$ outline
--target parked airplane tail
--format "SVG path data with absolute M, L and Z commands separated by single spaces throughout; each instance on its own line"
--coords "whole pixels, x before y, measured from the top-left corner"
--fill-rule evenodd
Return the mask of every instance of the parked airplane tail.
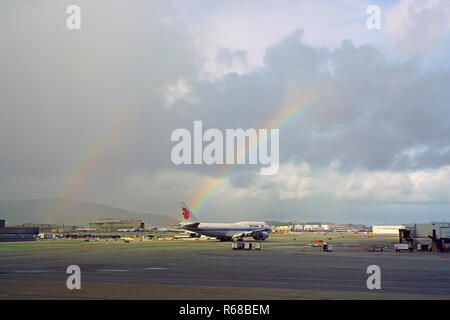
M 199 223 L 195 217 L 192 212 L 185 203 L 184 201 L 180 200 L 179 202 L 181 210 L 182 220 L 181 224 L 185 226 L 193 224 L 192 225 L 198 224 L 196 225 L 200 224 Z

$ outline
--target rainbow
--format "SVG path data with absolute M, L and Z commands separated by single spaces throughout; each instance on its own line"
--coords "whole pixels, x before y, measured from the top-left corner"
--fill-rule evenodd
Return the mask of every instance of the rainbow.
M 81 156 L 66 176 L 56 198 L 61 200 L 72 199 L 73 195 L 76 194 L 83 185 L 89 174 L 105 157 L 108 151 L 114 143 L 125 125 L 127 115 L 123 114 L 127 111 L 123 109 L 117 112 L 110 122 L 98 136 L 90 143 Z M 263 124 L 255 127 L 267 129 L 270 134 L 270 129 L 282 129 L 294 122 L 303 114 L 313 106 L 312 99 L 304 96 L 300 97 L 296 96 L 289 99 L 281 106 L 276 114 Z M 237 165 L 222 165 L 218 172 L 214 175 L 216 178 L 210 177 L 206 177 L 189 203 L 193 211 L 199 211 L 228 180 L 228 178 Z M 61 213 L 64 209 L 64 201 L 56 201 L 52 208 L 48 210 L 56 215 Z M 258 142 L 246 147 L 246 151 L 243 157 L 247 157 L 250 150 L 258 148 Z
M 66 200 L 72 200 L 73 197 L 82 187 L 88 176 L 97 165 L 103 161 L 112 145 L 115 143 L 121 132 L 125 124 L 123 119 L 126 119 L 125 110 L 119 110 L 112 118 L 109 122 L 92 141 L 77 160 L 71 170 L 67 174 L 63 181 L 61 188 L 57 191 L 56 199 L 60 201 L 55 201 L 49 209 L 49 212 L 54 216 L 61 214 L 64 210 Z
M 131 102 L 127 98 L 127 102 L 117 103 L 117 110 L 113 111 L 112 115 L 98 136 L 94 139 L 88 145 L 74 164 L 63 180 L 61 187 L 57 190 L 56 199 L 66 200 L 71 199 L 82 187 L 88 176 L 94 168 L 106 158 L 108 152 L 113 145 L 123 129 L 129 124 L 130 110 L 130 106 L 134 106 L 139 100 L 135 97 Z M 159 75 L 166 72 L 165 63 L 158 63 L 152 71 L 152 77 L 156 79 Z M 48 210 L 54 214 L 61 214 L 64 201 L 57 202 Z M 170 63 L 168 55 L 165 62 Z
M 273 129 L 282 129 L 294 122 L 303 114 L 313 106 L 312 100 L 308 98 L 291 97 L 280 109 L 278 113 L 272 118 L 270 120 L 259 126 L 256 128 Z M 218 176 L 218 178 L 207 177 L 201 185 L 196 193 L 196 196 L 189 201 L 192 210 L 198 212 L 228 180 L 228 177 L 237 166 L 236 163 L 232 165 L 224 165 L 215 176 Z M 246 157 L 251 149 L 258 149 L 258 143 L 255 143 L 247 147 L 244 157 Z

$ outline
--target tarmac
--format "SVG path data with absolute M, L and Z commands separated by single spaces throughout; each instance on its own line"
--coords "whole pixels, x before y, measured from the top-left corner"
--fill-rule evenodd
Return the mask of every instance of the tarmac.
M 375 238 L 364 235 L 347 236 L 331 235 L 334 252 L 322 252 L 320 248 L 313 248 L 307 245 L 313 238 L 326 240 L 327 236 L 290 234 L 286 235 L 272 235 L 263 243 L 260 251 L 231 250 L 231 243 L 212 240 L 162 240 L 122 242 L 92 242 L 57 240 L 16 243 L 0 243 L 0 299 L 220 299 L 424 299 L 450 299 L 450 254 L 430 252 L 398 253 L 391 248 L 395 238 L 383 237 Z M 68 290 L 66 284 L 67 277 L 66 270 L 69 265 L 78 265 L 81 270 L 81 290 Z M 367 268 L 372 264 L 381 268 L 381 290 L 368 290 L 366 283 L 368 277 Z M 384 252 L 367 252 L 368 248 L 375 245 L 385 247 Z

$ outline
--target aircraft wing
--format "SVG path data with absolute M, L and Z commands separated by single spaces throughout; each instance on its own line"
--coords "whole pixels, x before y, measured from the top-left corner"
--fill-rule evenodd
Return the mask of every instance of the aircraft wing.
M 241 232 L 237 233 L 232 236 L 232 239 L 235 239 L 245 237 L 252 237 L 255 232 L 260 232 L 258 231 L 244 231 L 246 232 Z
M 182 223 L 181 226 L 183 228 L 187 227 L 194 228 L 199 227 L 197 226 L 201 223 L 197 222 L 192 222 L 194 223 Z

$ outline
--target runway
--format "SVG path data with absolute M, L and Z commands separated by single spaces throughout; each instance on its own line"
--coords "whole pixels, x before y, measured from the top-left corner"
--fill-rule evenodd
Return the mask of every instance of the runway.
M 270 240 L 263 242 L 261 251 L 232 251 L 230 243 L 211 241 L 163 241 L 124 243 L 97 243 L 69 242 L 35 243 L 36 248 L 0 250 L 0 299 L 28 298 L 33 299 L 45 298 L 134 299 L 360 299 L 450 299 L 450 254 L 426 253 L 367 252 L 367 245 L 374 240 L 363 239 L 341 239 L 335 242 L 335 252 L 321 252 L 319 248 L 312 248 L 305 246 L 308 241 L 299 237 L 294 241 L 292 236 L 271 236 Z M 77 265 L 81 268 L 82 290 L 67 290 L 66 285 L 66 268 L 70 265 Z M 381 269 L 381 290 L 369 290 L 365 284 L 369 275 L 365 272 L 369 265 L 378 265 Z M 386 238 L 377 242 L 390 243 Z

